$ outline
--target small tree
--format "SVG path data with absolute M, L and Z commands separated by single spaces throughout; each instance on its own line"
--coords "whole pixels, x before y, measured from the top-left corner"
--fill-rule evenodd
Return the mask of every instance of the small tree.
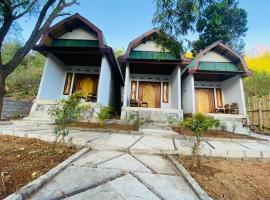
M 80 93 L 76 93 L 72 95 L 67 99 L 59 101 L 58 103 L 52 106 L 51 107 L 48 112 L 52 119 L 56 120 L 55 121 L 56 126 L 54 127 L 53 132 L 56 136 L 55 144 L 58 140 L 61 136 L 62 137 L 60 141 L 65 142 L 65 137 L 69 134 L 69 130 L 68 128 L 72 122 L 74 122 L 81 118 L 85 112 L 85 111 L 89 109 L 89 106 L 81 105 L 80 103 L 81 95 Z
M 213 118 L 206 116 L 201 113 L 196 113 L 191 117 L 184 119 L 180 124 L 181 127 L 189 128 L 193 133 L 196 138 L 196 140 L 193 149 L 193 153 L 195 157 L 195 161 L 194 165 L 199 168 L 200 166 L 200 151 L 201 137 L 204 131 L 207 131 L 211 129 L 217 122 L 218 121 L 213 119 Z
M 111 117 L 111 114 L 113 110 L 110 106 L 101 106 L 100 110 L 101 111 L 97 112 L 99 123 L 100 121 L 100 126 L 103 127 L 105 123 L 105 121 Z

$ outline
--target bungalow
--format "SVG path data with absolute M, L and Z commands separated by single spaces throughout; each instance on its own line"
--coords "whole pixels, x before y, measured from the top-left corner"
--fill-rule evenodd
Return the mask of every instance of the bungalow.
M 101 105 L 106 106 L 112 106 L 116 111 L 120 112 L 121 106 L 121 88 L 124 82 L 120 68 L 111 47 L 107 46 L 102 31 L 89 21 L 78 14 L 76 14 L 61 21 L 50 28 L 46 32 L 42 37 L 39 43 L 34 49 L 38 51 L 46 57 L 46 61 L 37 97 L 31 110 L 30 117 L 45 117 L 47 113 L 48 108 L 58 100 L 66 98 L 76 92 L 81 90 L 82 96 L 87 104 L 91 104 L 91 108 L 97 108 Z
M 155 121 L 166 121 L 168 116 L 172 115 L 180 119 L 182 118 L 183 114 L 181 104 L 181 69 L 183 66 L 183 61 L 180 57 L 176 57 L 173 53 L 165 49 L 157 43 L 157 37 L 160 32 L 156 29 L 152 29 L 134 40 L 130 43 L 124 55 L 119 58 L 119 61 L 125 73 L 125 86 L 123 98 L 123 104 L 121 116 L 122 119 L 133 113 L 137 112 L 144 118 Z
M 244 77 L 252 74 L 242 57 L 238 55 L 235 51 L 220 42 L 216 42 L 199 53 L 186 68 L 182 71 L 182 107 L 185 114 L 196 113 L 194 112 L 209 113 L 217 113 L 234 114 L 244 116 L 246 116 L 246 109 L 243 86 L 242 79 Z

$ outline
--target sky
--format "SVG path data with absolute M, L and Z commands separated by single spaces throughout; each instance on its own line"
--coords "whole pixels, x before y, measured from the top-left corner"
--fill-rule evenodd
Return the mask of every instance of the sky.
M 93 23 L 103 31 L 108 45 L 114 48 L 126 48 L 129 42 L 152 28 L 153 28 L 152 19 L 155 9 L 154 0 L 80 0 L 80 4 L 68 9 L 71 13 L 79 13 Z M 240 0 L 240 7 L 245 9 L 248 14 L 248 31 L 245 38 L 246 46 L 246 50 L 249 51 L 255 48 L 270 47 L 270 24 L 269 26 L 270 18 L 270 0 Z M 19 22 L 23 29 L 22 36 L 25 40 L 29 35 L 34 25 L 34 19 L 25 19 Z M 190 37 L 194 39 L 194 36 Z

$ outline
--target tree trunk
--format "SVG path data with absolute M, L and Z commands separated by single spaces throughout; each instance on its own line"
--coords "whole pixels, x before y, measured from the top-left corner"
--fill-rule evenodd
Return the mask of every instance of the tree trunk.
M 3 104 L 4 94 L 5 96 L 6 90 L 5 83 L 6 77 L 4 76 L 2 71 L 0 71 L 0 120 L 2 120 L 2 116 Z

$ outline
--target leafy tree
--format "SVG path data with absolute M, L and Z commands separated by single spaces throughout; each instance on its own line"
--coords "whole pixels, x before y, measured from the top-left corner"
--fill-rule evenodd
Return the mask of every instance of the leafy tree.
M 221 0 L 223 1 L 213 3 L 208 6 L 200 16 L 196 24 L 196 30 L 199 34 L 199 39 L 192 43 L 193 53 L 196 54 L 210 45 L 215 42 L 219 40 L 226 44 L 231 46 L 239 52 L 242 52 L 245 45 L 243 39 L 247 30 L 248 30 L 247 25 L 247 12 L 243 9 L 238 7 L 238 0 Z
M 245 94 L 247 97 L 254 96 L 261 97 L 270 93 L 270 73 L 265 72 L 261 71 L 263 72 L 255 72 L 252 76 L 245 79 L 244 80 L 244 84 Z
M 34 46 L 38 41 L 45 31 L 48 29 L 55 18 L 69 14 L 63 12 L 66 8 L 76 4 L 78 0 L 17 0 L 1 0 L 0 3 L 0 113 L 2 113 L 3 102 L 3 98 L 6 92 L 5 82 L 7 77 L 17 68 L 24 58 Z M 25 17 L 34 17 L 36 21 L 30 36 L 26 41 L 15 53 L 9 60 L 5 61 L 3 59 L 3 48 L 4 40 L 10 35 L 11 31 L 14 26 L 18 25 L 18 21 Z
M 99 123 L 100 121 L 100 126 L 103 127 L 106 120 L 110 118 L 111 116 L 111 114 L 113 110 L 110 106 L 101 106 L 100 110 L 101 111 L 97 112 Z
M 37 52 L 29 52 L 25 57 L 18 67 L 7 77 L 6 84 L 6 89 L 7 91 L 6 96 L 11 97 L 17 99 L 26 99 L 30 100 L 34 99 L 37 93 L 41 77 L 45 59 L 42 55 Z M 9 60 L 16 52 L 22 45 L 20 41 L 14 40 L 13 41 L 5 42 L 3 45 L 3 61 L 5 62 Z
M 171 37 L 167 40 L 160 36 L 159 42 L 176 54 L 184 53 L 185 49 L 185 45 L 189 46 L 192 42 L 186 38 L 191 33 L 197 31 L 200 33 L 199 41 L 207 39 L 205 45 L 198 42 L 193 43 L 193 46 L 196 52 L 214 42 L 218 40 L 221 40 L 228 44 L 232 44 L 236 46 L 235 44 L 239 43 L 239 37 L 243 36 L 246 31 L 246 12 L 242 9 L 238 9 L 238 0 L 156 0 L 156 11 L 153 20 L 153 24 L 161 31 L 162 35 L 168 35 Z M 215 26 L 213 31 L 210 30 L 215 23 L 220 25 Z M 212 34 L 216 34 L 212 41 L 210 41 Z M 226 8 L 224 13 L 222 7 Z M 231 28 L 229 23 L 233 23 Z M 217 7 L 217 11 L 213 10 Z M 211 15 L 211 11 L 215 12 Z M 227 32 L 223 33 L 225 29 Z
M 213 127 L 218 128 L 216 127 L 221 125 L 220 124 L 219 120 L 216 120 L 201 113 L 195 113 L 192 117 L 186 118 L 182 121 L 180 122 L 179 126 L 182 128 L 187 128 L 191 130 L 196 138 L 195 145 L 194 143 L 193 153 L 195 157 L 195 161 L 194 165 L 199 168 L 200 166 L 200 151 L 201 137 L 203 134 L 203 132 L 211 130 Z

